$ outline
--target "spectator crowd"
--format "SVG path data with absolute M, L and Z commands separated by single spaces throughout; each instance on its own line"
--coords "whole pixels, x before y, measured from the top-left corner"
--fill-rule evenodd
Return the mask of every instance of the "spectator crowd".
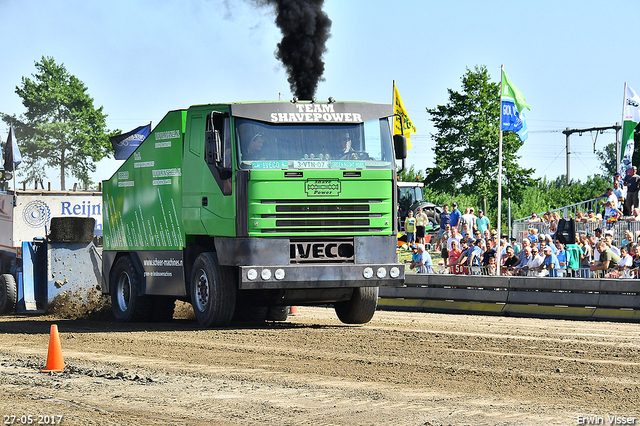
M 442 255 L 442 264 L 435 266 L 424 244 L 424 229 L 417 231 L 419 220 L 411 216 L 407 228 L 417 233 L 417 245 L 414 237 L 407 240 L 414 252 L 409 268 L 424 273 L 496 274 L 499 266 L 501 275 L 600 277 L 638 277 L 640 268 L 640 211 L 638 204 L 638 190 L 640 186 L 640 177 L 637 173 L 637 169 L 634 165 L 631 171 L 623 180 L 617 173 L 613 179 L 613 186 L 606 190 L 602 204 L 604 214 L 595 214 L 593 210 L 577 211 L 574 219 L 577 224 L 591 224 L 575 234 L 575 243 L 565 244 L 568 236 L 558 231 L 561 219 L 559 212 L 546 212 L 540 217 L 535 211 L 527 222 L 528 229 L 521 236 L 521 240 L 503 235 L 498 236 L 481 209 L 476 216 L 474 208 L 466 208 L 462 214 L 456 203 L 443 206 L 443 211 L 440 215 L 440 228 L 434 248 Z M 627 229 L 613 225 L 621 220 L 628 224 Z M 639 222 L 637 228 L 629 223 Z M 500 241 L 498 255 L 498 237 Z

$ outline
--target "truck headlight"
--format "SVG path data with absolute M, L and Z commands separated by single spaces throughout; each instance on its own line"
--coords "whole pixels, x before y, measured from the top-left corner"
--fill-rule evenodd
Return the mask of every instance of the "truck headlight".
M 363 274 L 364 278 L 369 279 L 373 277 L 373 269 L 370 267 L 366 267 L 363 272 Z
M 381 279 L 386 277 L 387 273 L 386 269 L 383 267 L 379 267 L 377 271 L 377 277 Z
M 399 268 L 394 266 L 390 269 L 389 274 L 391 278 L 398 278 L 400 274 L 400 272 Z
M 268 269 L 263 269 L 261 273 L 261 276 L 263 280 L 269 280 L 271 277 L 271 271 Z
M 284 279 L 285 275 L 285 273 L 284 269 L 279 268 L 275 270 L 274 276 L 277 280 L 281 280 Z
M 250 280 L 254 280 L 256 279 L 258 275 L 256 270 L 254 269 L 249 269 L 247 272 L 247 278 Z

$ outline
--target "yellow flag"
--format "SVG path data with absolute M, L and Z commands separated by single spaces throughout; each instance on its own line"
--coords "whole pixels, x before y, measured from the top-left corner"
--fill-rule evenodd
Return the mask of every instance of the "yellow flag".
M 411 149 L 412 147 L 410 136 L 411 133 L 416 133 L 416 129 L 407 113 L 394 81 L 394 113 L 399 114 L 402 118 L 402 122 L 403 126 L 401 127 L 401 122 L 399 117 L 397 115 L 394 119 L 394 134 L 401 134 L 402 132 L 401 128 L 404 128 L 404 135 L 406 136 L 407 144 L 407 149 Z

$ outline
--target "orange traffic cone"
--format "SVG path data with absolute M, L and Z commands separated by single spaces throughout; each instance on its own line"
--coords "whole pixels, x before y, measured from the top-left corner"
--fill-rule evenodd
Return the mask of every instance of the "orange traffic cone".
M 299 314 L 296 306 L 290 306 L 290 308 L 289 315 L 294 316 L 300 315 Z
M 60 338 L 58 333 L 58 329 L 57 325 L 51 325 L 50 338 L 48 352 L 47 363 L 45 369 L 41 369 L 40 372 L 59 372 L 63 371 L 65 367 L 62 352 Z

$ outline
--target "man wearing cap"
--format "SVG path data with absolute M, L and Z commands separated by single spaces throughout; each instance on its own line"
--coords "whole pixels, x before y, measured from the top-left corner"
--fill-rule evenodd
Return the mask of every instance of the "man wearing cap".
M 637 174 L 637 167 L 633 166 L 630 173 L 627 174 L 624 179 L 624 184 L 627 189 L 627 196 L 625 200 L 625 207 L 628 212 L 632 212 L 634 208 L 638 207 L 638 191 L 640 184 L 640 175 Z
M 452 205 L 453 209 L 450 216 L 451 226 L 456 228 L 461 229 L 460 221 L 462 214 L 458 208 L 458 206 L 456 202 L 455 201 Z
M 416 271 L 418 273 L 434 273 L 432 268 L 433 264 L 432 259 L 429 253 L 425 249 L 424 244 L 417 244 L 417 250 L 419 255 L 418 260 L 415 265 Z
M 519 255 L 521 252 L 521 248 L 519 244 L 517 242 L 517 238 L 512 236 L 510 239 L 510 245 L 513 247 L 514 251 L 514 255 L 519 256 Z
M 476 224 L 478 231 L 479 229 L 482 234 L 484 234 L 485 230 L 489 229 L 490 227 L 490 222 L 488 218 L 484 214 L 483 210 L 479 210 L 478 213 L 478 217 L 476 220 Z
M 541 267 L 541 271 L 546 268 L 550 277 L 557 277 L 560 266 L 558 259 L 553 252 L 553 248 L 549 245 L 543 247 L 543 252 L 545 257 L 543 261 L 543 265 Z
M 410 265 L 409 264 L 410 269 L 414 269 L 419 257 L 418 250 L 418 248 L 416 244 L 411 244 L 410 247 L 412 251 L 412 256 L 411 260 L 405 259 L 404 263 L 409 263 Z
M 591 209 L 589 209 L 587 213 L 587 216 L 584 221 L 587 222 L 594 222 L 597 220 L 594 211 Z

